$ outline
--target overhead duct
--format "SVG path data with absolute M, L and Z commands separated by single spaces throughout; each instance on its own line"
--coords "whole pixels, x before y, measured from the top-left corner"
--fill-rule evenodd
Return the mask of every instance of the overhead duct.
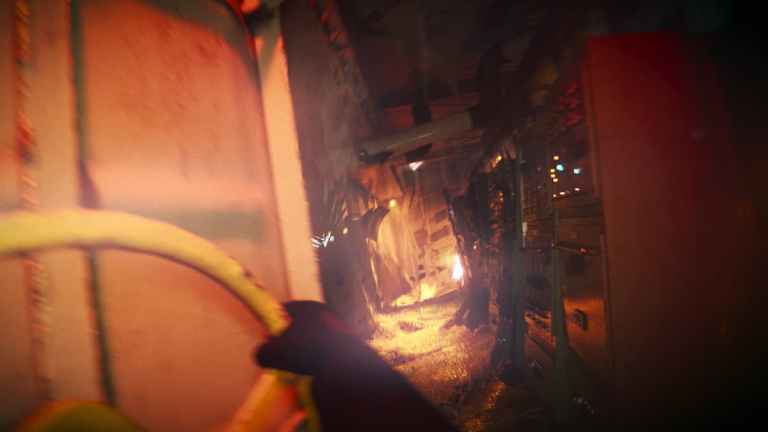
M 382 153 L 405 153 L 434 142 L 452 137 L 475 128 L 483 127 L 483 123 L 474 107 L 467 111 L 416 126 L 400 132 L 387 136 L 376 138 L 363 142 L 361 156 L 366 157 L 370 155 Z

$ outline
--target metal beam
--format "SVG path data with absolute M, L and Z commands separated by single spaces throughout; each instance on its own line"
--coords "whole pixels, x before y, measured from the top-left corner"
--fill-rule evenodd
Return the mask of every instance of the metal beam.
M 424 145 L 455 136 L 461 133 L 472 129 L 477 126 L 470 111 L 466 111 L 414 127 L 392 135 L 376 138 L 363 142 L 361 146 L 362 150 L 368 154 L 373 154 L 385 152 L 402 153 L 412 150 Z

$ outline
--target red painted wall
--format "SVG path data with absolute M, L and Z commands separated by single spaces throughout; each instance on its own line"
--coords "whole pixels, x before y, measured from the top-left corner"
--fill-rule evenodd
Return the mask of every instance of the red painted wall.
M 593 141 L 599 155 L 599 171 L 605 215 L 609 279 L 609 307 L 617 400 L 621 403 L 627 418 L 666 414 L 700 416 L 703 407 L 728 398 L 728 380 L 738 359 L 734 357 L 734 339 L 742 329 L 734 325 L 749 288 L 743 277 L 752 260 L 749 244 L 754 224 L 748 192 L 743 186 L 743 150 L 732 139 L 721 87 L 712 61 L 706 54 L 706 40 L 693 41 L 674 34 L 635 34 L 591 39 L 585 65 Z

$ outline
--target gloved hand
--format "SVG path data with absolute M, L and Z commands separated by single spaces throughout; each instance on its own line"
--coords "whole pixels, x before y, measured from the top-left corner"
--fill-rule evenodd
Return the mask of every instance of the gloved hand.
M 454 427 L 400 375 L 396 372 L 365 343 L 353 335 L 349 328 L 322 303 L 306 301 L 288 302 L 285 307 L 292 320 L 291 326 L 281 335 L 267 341 L 257 352 L 257 361 L 261 366 L 313 376 L 312 394 L 318 410 L 323 430 L 331 432 L 351 430 L 370 431 L 455 431 Z

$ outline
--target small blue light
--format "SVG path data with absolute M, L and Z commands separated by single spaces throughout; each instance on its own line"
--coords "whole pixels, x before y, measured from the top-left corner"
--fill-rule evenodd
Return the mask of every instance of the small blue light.
M 580 175 L 582 171 L 582 169 L 580 168 L 574 168 L 573 170 L 573 174 L 576 175 Z
M 555 167 L 556 170 L 560 172 L 562 172 L 566 169 L 565 168 L 563 164 L 557 164 Z

